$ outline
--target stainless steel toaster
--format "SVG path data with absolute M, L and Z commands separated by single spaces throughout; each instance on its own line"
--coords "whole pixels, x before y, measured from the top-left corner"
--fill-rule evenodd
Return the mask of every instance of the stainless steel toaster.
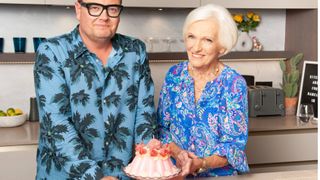
M 283 116 L 285 115 L 284 102 L 284 94 L 282 90 L 280 89 L 267 86 L 249 86 L 248 89 L 248 94 L 249 116 L 251 117 L 264 116 L 275 115 L 279 115 Z

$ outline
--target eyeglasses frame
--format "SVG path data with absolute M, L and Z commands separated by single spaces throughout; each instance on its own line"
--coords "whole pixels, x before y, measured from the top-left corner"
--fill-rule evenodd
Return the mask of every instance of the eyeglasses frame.
M 79 2 L 79 3 L 81 6 L 86 8 L 88 12 L 89 15 L 95 17 L 99 17 L 104 11 L 105 10 L 106 10 L 108 17 L 115 18 L 119 17 L 123 9 L 123 6 L 119 4 L 113 4 L 105 5 L 97 3 L 91 3 Z M 90 12 L 89 8 L 91 5 L 95 5 L 100 6 L 103 8 L 100 14 L 98 15 L 92 15 Z M 119 15 L 117 16 L 110 16 L 108 10 L 109 7 L 119 7 L 120 9 Z

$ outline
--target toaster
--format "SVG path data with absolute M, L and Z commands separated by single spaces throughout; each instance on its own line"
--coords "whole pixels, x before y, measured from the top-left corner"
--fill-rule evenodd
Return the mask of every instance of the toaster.
M 267 86 L 248 86 L 248 94 L 249 116 L 251 117 L 264 116 L 275 115 L 279 115 L 283 116 L 285 115 L 284 102 L 284 94 L 282 90 L 280 89 Z

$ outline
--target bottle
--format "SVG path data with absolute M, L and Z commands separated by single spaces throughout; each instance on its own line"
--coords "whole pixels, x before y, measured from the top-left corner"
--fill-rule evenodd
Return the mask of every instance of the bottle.
M 30 108 L 29 117 L 29 121 L 33 122 L 38 121 L 39 121 L 39 115 L 38 110 L 37 101 L 35 97 L 31 97 L 30 100 Z

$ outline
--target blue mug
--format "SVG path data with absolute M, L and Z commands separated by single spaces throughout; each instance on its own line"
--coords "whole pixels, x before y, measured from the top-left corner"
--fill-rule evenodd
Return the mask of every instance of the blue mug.
M 4 43 L 4 38 L 0 38 L 0 53 L 3 53 Z
M 24 37 L 14 37 L 13 39 L 14 45 L 14 49 L 16 53 L 25 53 L 26 51 L 26 38 Z
M 42 37 L 33 37 L 33 39 L 34 51 L 36 52 L 39 46 L 42 42 L 46 40 L 46 38 Z

